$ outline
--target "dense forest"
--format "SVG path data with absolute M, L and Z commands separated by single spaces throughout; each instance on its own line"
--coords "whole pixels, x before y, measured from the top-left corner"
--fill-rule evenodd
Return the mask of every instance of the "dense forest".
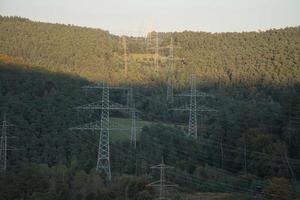
M 180 85 L 184 84 L 191 72 L 196 73 L 201 80 L 227 84 L 246 83 L 250 85 L 259 84 L 278 86 L 298 83 L 300 74 L 299 65 L 300 27 L 295 27 L 261 32 L 229 33 L 182 32 L 168 33 L 159 33 L 161 46 L 167 46 L 173 36 L 175 46 L 182 47 L 175 50 L 175 55 L 180 58 L 184 58 L 184 63 L 177 63 L 177 75 Z M 33 22 L 26 19 L 15 17 L 0 17 L 0 39 L 1 43 L 0 52 L 23 60 L 28 63 L 44 67 L 52 71 L 61 71 L 74 73 L 90 80 L 109 79 L 114 83 L 125 82 L 123 74 L 123 52 L 120 38 L 102 30 L 66 25 Z M 135 63 L 136 57 L 129 57 L 129 79 L 139 84 L 151 82 L 149 64 L 143 62 Z M 142 38 L 128 37 L 128 51 L 132 54 L 142 54 L 147 53 L 147 46 Z M 161 81 L 165 80 L 166 74 L 161 74 Z M 161 50 L 160 54 L 165 55 L 165 51 Z
M 169 108 L 189 104 L 189 98 L 175 98 L 173 103 L 168 102 L 166 96 L 166 81 L 168 77 L 165 61 L 159 61 L 161 73 L 154 75 L 152 62 L 145 58 L 150 54 L 144 38 L 127 37 L 129 57 L 128 79 L 124 75 L 123 51 L 120 38 L 102 30 L 66 25 L 35 22 L 20 17 L 0 17 L 0 106 L 1 118 L 6 112 L 7 120 L 14 125 L 8 129 L 9 136 L 8 141 L 8 169 L 0 175 L 0 193 L 2 199 L 88 199 L 116 199 L 151 200 L 156 196 L 156 189 L 146 185 L 158 179 L 159 174 L 149 168 L 161 162 L 162 156 L 165 163 L 174 167 L 167 171 L 167 179 L 179 186 L 172 193 L 174 199 L 182 199 L 191 194 L 190 199 L 199 199 L 198 193 L 226 194 L 222 199 L 250 199 L 254 196 L 257 186 L 261 187 L 266 199 L 300 199 L 300 130 L 300 28 L 296 27 L 260 32 L 232 33 L 211 33 L 197 32 L 159 33 L 161 46 L 168 45 L 172 36 L 175 46 L 182 47 L 175 50 L 175 56 L 185 59 L 176 62 L 175 72 L 176 80 L 174 91 L 177 94 L 189 89 L 188 81 L 191 74 L 196 74 L 198 81 L 198 90 L 212 94 L 215 98 L 199 99 L 198 103 L 214 108 L 219 112 L 202 116 L 197 140 L 187 137 L 185 132 L 188 119 L 187 113 L 174 111 Z M 86 96 L 80 87 L 104 80 L 114 85 L 131 85 L 141 120 L 149 122 L 139 133 L 136 149 L 131 146 L 129 136 L 111 139 L 112 182 L 108 181 L 105 175 L 95 170 L 98 144 L 98 133 L 71 132 L 69 128 L 91 120 L 95 116 L 77 112 L 74 108 L 80 105 L 99 100 L 99 94 L 91 94 Z M 110 99 L 122 104 L 126 103 L 126 92 L 111 93 Z M 113 112 L 114 117 L 129 118 L 126 113 Z M 168 51 L 160 50 L 161 56 L 168 56 Z

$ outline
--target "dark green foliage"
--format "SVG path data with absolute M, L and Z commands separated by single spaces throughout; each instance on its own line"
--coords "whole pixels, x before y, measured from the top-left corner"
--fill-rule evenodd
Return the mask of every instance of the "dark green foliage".
M 187 81 L 190 74 L 195 73 L 203 80 L 213 83 L 231 85 L 246 84 L 252 86 L 256 84 L 265 85 L 282 86 L 289 85 L 299 82 L 300 73 L 299 64 L 300 27 L 278 29 L 274 29 L 264 32 L 232 33 L 219 33 L 191 32 L 187 31 L 178 33 L 158 33 L 163 40 L 162 45 L 168 45 L 172 35 L 176 46 L 183 47 L 175 51 L 176 56 L 184 59 L 184 63 L 176 62 L 176 77 L 177 85 L 183 86 Z M 0 17 L 0 53 L 23 59 L 27 63 L 42 66 L 55 71 L 62 71 L 79 75 L 94 80 L 105 79 L 117 83 L 128 81 L 124 80 L 122 50 L 119 37 L 111 35 L 107 32 L 101 30 L 67 25 L 34 22 L 27 19 L 12 17 Z M 162 69 L 159 77 L 154 77 L 152 71 L 153 63 L 139 62 L 133 57 L 129 59 L 129 77 L 130 81 L 137 83 L 158 84 L 153 80 L 158 78 L 159 82 L 165 82 L 167 75 L 164 67 L 167 63 L 161 62 Z M 141 38 L 128 37 L 129 53 L 138 54 L 143 57 L 146 52 L 146 45 Z M 166 56 L 167 52 L 160 53 Z
M 52 71 L 77 72 L 77 74 L 85 75 L 91 77 L 96 73 L 104 70 L 103 66 L 112 66 L 113 46 L 116 40 L 105 31 L 93 29 L 77 27 L 75 26 L 33 22 L 29 20 L 20 20 L 20 18 L 0 17 L 1 34 L 1 46 L 0 53 L 16 57 L 20 57 L 28 63 L 46 67 Z M 99 77 L 103 79 L 104 75 Z
M 112 84 L 123 83 L 122 52 L 118 44 L 119 38 L 101 30 L 54 24 L 40 23 L 16 17 L 0 17 L 0 64 L 0 105 L 1 117 L 5 111 L 9 121 L 15 125 L 8 133 L 17 137 L 9 139 L 9 145 L 20 150 L 9 152 L 8 171 L 0 176 L 0 195 L 5 199 L 39 199 L 50 200 L 79 199 L 96 200 L 125 199 L 142 200 L 153 199 L 154 193 L 153 188 L 144 187 L 151 181 L 157 180 L 157 174 L 150 172 L 149 167 L 160 162 L 163 156 L 166 163 L 174 166 L 177 171 L 168 175 L 168 179 L 176 183 L 187 192 L 201 191 L 208 192 L 236 192 L 251 195 L 258 181 L 263 180 L 261 185 L 269 185 L 264 182 L 273 177 L 285 177 L 267 187 L 266 191 L 273 193 L 275 188 L 282 184 L 289 187 L 283 193 L 292 189 L 286 183 L 290 179 L 300 179 L 300 145 L 299 126 L 300 112 L 299 27 L 255 33 L 224 33 L 220 34 L 185 32 L 172 34 L 176 44 L 183 47 L 175 52 L 178 56 L 185 57 L 183 68 L 177 68 L 175 93 L 180 93 L 187 88 L 187 79 L 191 72 L 196 73 L 198 77 L 209 82 L 199 85 L 199 89 L 214 94 L 215 98 L 198 102 L 217 109 L 218 113 L 206 115 L 198 125 L 199 137 L 198 141 L 186 137 L 185 133 L 188 114 L 170 111 L 169 108 L 188 104 L 188 99 L 177 99 L 172 105 L 167 103 L 165 95 L 165 70 L 155 80 L 150 72 L 151 63 L 142 64 L 131 57 L 129 74 L 135 91 L 137 108 L 142 111 L 141 118 L 161 123 L 144 127 L 136 150 L 131 147 L 128 139 L 111 143 L 111 157 L 113 173 L 113 180 L 110 185 L 103 174 L 94 171 L 96 158 L 98 137 L 97 133 L 72 133 L 68 128 L 92 120 L 100 114 L 95 112 L 86 117 L 77 113 L 73 107 L 100 99 L 98 93 L 92 93 L 87 96 L 80 90 L 81 86 L 91 84 L 90 80 L 111 80 Z M 141 54 L 145 53 L 145 44 L 129 37 L 130 53 Z M 121 98 L 126 94 L 121 92 L 110 95 L 111 99 L 120 103 L 127 103 Z M 171 33 L 161 33 L 166 45 L 171 38 Z M 244 168 L 244 150 L 245 146 L 247 150 L 247 175 Z M 129 117 L 123 113 L 111 113 L 119 117 Z M 27 63 L 27 65 L 8 64 L 6 63 Z M 184 179 L 190 175 L 192 179 Z

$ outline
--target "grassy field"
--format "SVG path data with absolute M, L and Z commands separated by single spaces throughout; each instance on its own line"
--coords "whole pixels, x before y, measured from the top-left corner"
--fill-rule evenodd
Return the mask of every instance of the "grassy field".
M 110 131 L 111 141 L 126 140 L 130 140 L 130 136 L 131 130 L 132 121 L 131 118 L 111 118 L 112 124 L 115 124 L 122 129 L 127 129 L 125 130 L 112 130 Z M 139 120 L 136 121 L 137 133 L 137 140 L 139 140 L 141 131 L 141 129 L 145 126 L 153 124 L 154 122 L 145 121 Z
M 132 122 L 131 118 L 111 118 L 111 124 L 113 124 L 113 127 L 117 127 L 123 129 L 127 129 L 125 130 L 111 130 L 110 133 L 111 141 L 130 140 L 130 137 Z M 141 139 L 140 138 L 140 134 L 142 130 L 143 127 L 146 126 L 154 124 L 158 124 L 160 122 L 155 122 L 140 120 L 136 120 L 137 134 L 137 140 Z M 172 124 L 162 123 L 162 124 L 168 126 L 173 127 L 176 125 Z

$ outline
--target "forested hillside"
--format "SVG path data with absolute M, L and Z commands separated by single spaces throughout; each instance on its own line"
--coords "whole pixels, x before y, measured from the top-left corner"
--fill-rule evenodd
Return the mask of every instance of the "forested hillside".
M 165 162 L 175 168 L 166 173 L 168 179 L 178 185 L 177 192 L 173 191 L 175 200 L 185 195 L 198 200 L 203 192 L 208 192 L 220 199 L 250 199 L 254 196 L 257 186 L 261 187 L 266 199 L 299 199 L 300 159 L 300 27 L 261 32 L 239 33 L 205 33 L 201 32 L 159 33 L 162 47 L 168 45 L 172 36 L 175 46 L 182 47 L 175 50 L 175 56 L 185 59 L 176 62 L 176 72 L 175 95 L 189 90 L 188 77 L 194 72 L 199 81 L 197 86 L 199 90 L 212 94 L 213 98 L 199 99 L 199 104 L 216 109 L 215 113 L 199 116 L 198 133 L 199 137 L 197 140 L 186 137 L 188 113 L 173 111 L 171 108 L 189 104 L 189 99 L 175 96 L 174 103 L 168 102 L 166 96 L 166 63 L 160 61 L 160 75 L 153 74 L 153 63 L 145 58 L 150 54 L 144 39 L 128 37 L 129 65 L 129 82 L 125 79 L 123 65 L 123 50 L 120 44 L 120 38 L 102 30 L 66 25 L 42 23 L 16 17 L 0 17 L 0 105 L 1 121 L 5 112 L 9 122 L 15 125 L 8 129 L 9 136 L 8 143 L 9 149 L 7 171 L 0 174 L 0 197 L 4 199 L 29 200 L 37 199 L 50 200 L 82 199 L 87 200 L 150 200 L 155 198 L 155 188 L 145 186 L 151 182 L 157 180 L 158 176 L 150 170 L 151 166 L 160 163 L 163 157 Z M 132 147 L 128 133 L 116 140 L 111 140 L 111 152 L 112 182 L 108 181 L 104 174 L 95 171 L 99 137 L 98 132 L 74 132 L 68 128 L 100 118 L 98 113 L 77 112 L 74 107 L 99 100 L 99 93 L 90 93 L 86 95 L 80 88 L 103 80 L 119 85 L 132 83 L 136 107 L 139 111 L 139 117 L 147 122 L 138 135 L 137 148 Z M 110 99 L 120 104 L 126 104 L 127 92 L 111 92 Z M 111 112 L 112 117 L 130 118 L 130 114 L 121 112 Z M 167 56 L 169 51 L 161 50 L 161 56 Z
M 266 85 L 281 86 L 299 82 L 300 72 L 300 48 L 300 28 L 296 27 L 262 32 L 228 33 L 184 32 L 176 33 L 159 33 L 160 40 L 162 46 L 168 45 L 173 36 L 175 46 L 180 46 L 180 49 L 175 49 L 175 56 L 185 59 L 183 63 L 177 63 L 177 74 L 179 85 L 185 82 L 191 72 L 195 73 L 203 80 L 214 82 L 230 84 L 246 83 L 252 85 L 257 83 Z M 48 69 L 74 73 L 93 80 L 109 78 L 114 82 L 124 82 L 122 49 L 119 38 L 101 30 L 67 25 L 33 22 L 26 19 L 15 17 L 0 17 L 0 53 L 23 59 L 27 63 L 47 67 Z M 129 79 L 139 83 L 150 82 L 149 76 L 150 66 L 143 63 L 136 63 L 134 59 L 129 59 Z M 128 53 L 146 53 L 147 49 L 144 39 L 129 37 Z M 162 74 L 160 78 L 164 81 L 167 74 Z M 162 50 L 159 54 L 163 55 L 168 53 Z

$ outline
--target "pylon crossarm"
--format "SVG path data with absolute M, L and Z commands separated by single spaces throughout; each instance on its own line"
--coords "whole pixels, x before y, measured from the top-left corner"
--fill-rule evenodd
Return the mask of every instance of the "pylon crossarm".
M 171 57 L 172 58 L 168 57 L 161 57 L 162 60 L 175 60 L 173 61 L 177 60 L 181 61 L 185 60 L 183 58 L 179 58 L 175 57 L 177 58 Z
M 123 109 L 115 109 L 117 110 L 121 113 L 125 114 L 126 115 L 127 115 L 133 112 L 133 109 L 125 106 L 124 107 Z M 144 115 L 142 111 L 135 109 L 134 110 L 134 111 L 136 115 L 136 121 L 142 120 L 141 117 L 138 116 L 147 116 L 145 115 Z
M 125 106 L 121 104 L 114 102 L 110 102 L 109 109 L 118 110 L 131 110 L 131 107 Z
M 203 106 L 199 106 L 201 107 L 198 107 L 196 111 L 199 112 L 218 112 L 217 110 L 209 108 L 210 107 Z M 181 107 L 175 108 L 171 108 L 168 110 L 181 111 L 189 111 L 190 109 L 191 108 L 187 106 L 183 106 Z
M 9 127 L 17 126 L 13 124 L 6 121 L 5 122 L 4 124 L 0 124 L 0 127 L 4 127 L 2 126 Z
M 175 108 L 171 108 L 168 110 L 181 111 L 189 111 L 190 109 L 190 107 L 186 105 L 187 106 L 183 106 Z

